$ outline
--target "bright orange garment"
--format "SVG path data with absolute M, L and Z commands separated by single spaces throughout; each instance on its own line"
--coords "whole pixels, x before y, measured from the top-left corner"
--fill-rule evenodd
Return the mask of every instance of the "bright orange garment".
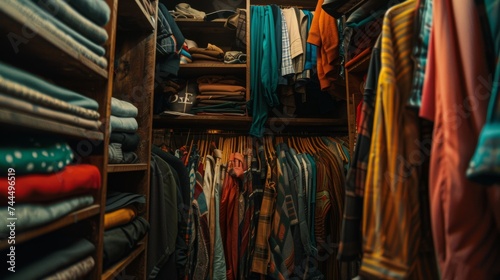
M 339 55 L 339 43 L 338 30 L 336 22 L 336 19 L 324 12 L 322 8 L 323 0 L 318 0 L 314 16 L 308 36 L 307 42 L 318 47 L 317 56 L 317 65 L 318 77 L 320 81 L 321 89 L 324 90 L 332 89 L 336 79 L 335 62 Z
M 104 217 L 104 226 L 105 230 L 106 230 L 119 226 L 126 224 L 133 220 L 136 216 L 137 212 L 134 206 L 127 206 L 127 207 L 116 210 L 109 213 L 106 213 Z

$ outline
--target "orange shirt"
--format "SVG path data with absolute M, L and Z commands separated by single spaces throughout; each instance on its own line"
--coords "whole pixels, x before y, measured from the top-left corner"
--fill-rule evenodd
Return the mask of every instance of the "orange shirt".
M 324 90 L 332 89 L 334 83 L 336 79 L 335 62 L 339 55 L 339 43 L 338 30 L 336 22 L 336 19 L 326 13 L 322 9 L 323 0 L 319 0 L 317 4 L 310 30 L 308 36 L 307 42 L 318 47 L 317 56 L 317 65 L 318 77 L 320 81 L 321 89 Z

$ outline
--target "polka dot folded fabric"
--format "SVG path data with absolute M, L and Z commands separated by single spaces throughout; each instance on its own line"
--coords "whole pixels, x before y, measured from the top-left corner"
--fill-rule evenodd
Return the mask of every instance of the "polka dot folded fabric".
M 24 137 L 13 137 L 15 138 L 0 139 L 0 170 L 6 170 L 9 168 L 14 168 L 17 174 L 50 173 L 57 172 L 65 168 L 73 160 L 74 156 L 73 152 L 67 143 L 56 139 Z

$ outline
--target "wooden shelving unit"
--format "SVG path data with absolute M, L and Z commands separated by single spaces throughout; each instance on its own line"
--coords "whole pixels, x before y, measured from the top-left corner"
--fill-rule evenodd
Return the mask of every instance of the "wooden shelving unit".
M 149 179 L 151 120 L 152 99 L 154 78 L 157 1 L 153 1 L 153 10 L 145 8 L 142 0 L 105 0 L 111 11 L 110 22 L 105 26 L 109 39 L 103 46 L 108 66 L 104 69 L 74 49 L 64 40 L 41 27 L 40 23 L 32 19 L 29 14 L 20 12 L 14 5 L 12 0 L 0 1 L 0 33 L 3 39 L 0 40 L 0 60 L 34 74 L 50 82 L 94 99 L 99 105 L 100 120 L 103 124 L 99 131 L 88 130 L 51 119 L 45 119 L 34 114 L 17 112 L 0 106 L 0 127 L 16 132 L 38 135 L 57 135 L 69 142 L 77 153 L 80 144 L 89 144 L 92 151 L 88 154 L 79 152 L 78 156 L 82 162 L 94 165 L 99 169 L 101 176 L 101 189 L 94 193 L 94 204 L 39 227 L 20 232 L 16 236 L 16 245 L 49 234 L 57 234 L 75 229 L 75 234 L 89 239 L 97 248 L 92 255 L 95 261 L 95 267 L 87 279 L 112 279 L 131 265 L 129 273 L 137 279 L 145 279 L 145 269 L 139 270 L 135 267 L 146 267 L 147 237 L 140 241 L 139 245 L 125 258 L 103 273 L 103 255 L 104 211 L 108 186 L 114 184 L 107 179 L 117 180 L 121 177 L 140 177 L 130 189 L 145 196 L 147 201 L 149 194 Z M 139 109 L 138 121 L 140 125 L 139 133 L 141 141 L 136 152 L 140 163 L 127 165 L 117 164 L 108 164 L 107 148 L 110 136 L 109 125 L 111 96 L 131 102 Z M 121 61 L 127 60 L 134 65 L 127 77 L 116 83 L 115 68 L 115 58 Z M 129 90 L 135 87 L 140 87 L 144 96 L 136 100 Z M 16 45 L 9 40 L 9 34 L 17 35 L 20 43 Z M 5 240 L 0 240 L 0 250 L 12 245 Z M 147 211 L 141 215 L 147 220 L 148 215 Z M 116 172 L 117 176 L 107 176 Z M 118 51 L 115 56 L 115 47 Z
M 96 205 L 94 204 L 83 209 L 76 211 L 65 216 L 53 222 L 43 226 L 27 231 L 18 233 L 16 236 L 16 246 L 22 243 L 35 238 L 54 231 L 89 218 L 99 214 L 101 208 L 100 205 Z M 0 251 L 10 246 L 6 240 L 0 240 Z
M 145 252 L 146 247 L 145 243 L 142 243 L 138 244 L 135 250 L 134 250 L 126 257 L 108 269 L 102 274 L 101 280 L 109 280 L 117 278 L 133 261 L 135 261 L 140 254 Z M 135 273 L 130 271 L 126 273 L 128 274 L 126 275 L 132 275 Z M 124 279 L 126 279 L 125 276 Z
M 109 164 L 107 169 L 108 173 L 128 172 L 137 171 L 144 171 L 148 170 L 148 165 L 145 163 L 141 163 L 137 164 Z
M 65 42 L 47 30 L 42 28 L 26 14 L 14 8 L 6 1 L 0 1 L 0 30 L 3 38 L 10 38 L 8 34 L 13 34 L 17 35 L 17 40 L 21 40 L 17 46 L 12 45 L 9 40 L 2 40 L 2 50 L 6 50 L 15 56 L 16 60 L 14 60 L 16 64 L 20 62 L 24 64 L 28 64 L 39 60 L 39 64 L 43 64 L 46 70 L 49 67 L 59 74 L 72 79 L 80 79 L 105 81 L 108 77 L 108 70 L 101 67 L 72 48 Z

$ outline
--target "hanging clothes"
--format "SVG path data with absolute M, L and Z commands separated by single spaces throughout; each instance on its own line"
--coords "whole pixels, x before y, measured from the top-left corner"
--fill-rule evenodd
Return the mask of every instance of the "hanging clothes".
M 491 95 L 488 107 L 488 112 L 486 122 L 480 134 L 476 151 L 471 161 L 467 170 L 467 178 L 476 182 L 487 185 L 491 185 L 500 181 L 500 173 L 499 169 L 500 163 L 500 154 L 497 150 L 498 144 L 500 137 L 498 130 L 500 119 L 500 85 L 498 81 L 500 81 L 500 23 L 497 18 L 496 14 L 500 11 L 500 1 L 485 1 L 485 5 L 484 9 L 487 14 L 487 22 L 483 22 L 483 30 L 489 30 L 491 34 L 486 33 L 484 37 L 491 37 L 487 41 L 493 43 L 487 48 L 496 50 L 493 55 L 495 63 L 492 75 L 493 81 L 491 91 Z
M 424 254 L 420 247 L 422 237 L 419 194 L 418 160 L 413 154 L 420 154 L 418 141 L 413 140 L 419 138 L 419 122 L 415 111 L 405 107 L 411 91 L 411 82 L 413 70 L 413 64 L 410 56 L 414 22 L 413 17 L 417 6 L 416 1 L 410 0 L 389 9 L 383 22 L 381 58 L 382 65 L 378 82 L 378 89 L 375 105 L 374 124 L 364 194 L 363 221 L 362 225 L 363 239 L 363 258 L 360 272 L 361 276 L 371 278 L 396 278 L 435 279 L 437 274 L 432 257 Z
M 498 278 L 500 274 L 500 233 L 498 226 L 500 207 L 500 188 L 487 188 L 466 179 L 466 171 L 470 160 L 473 154 L 481 128 L 485 122 L 487 105 L 490 91 L 487 61 L 484 52 L 476 51 L 485 49 L 477 7 L 475 1 L 466 1 L 459 4 L 453 1 L 433 1 L 433 23 L 431 31 L 420 115 L 424 118 L 434 121 L 433 142 L 431 152 L 430 175 L 429 185 L 432 228 L 437 257 L 442 279 L 491 279 Z
M 335 19 L 322 10 L 322 0 L 319 0 L 314 15 L 315 15 L 312 21 L 307 41 L 308 42 L 318 47 L 317 56 L 317 71 L 321 86 L 321 90 L 328 90 L 333 88 L 333 85 L 337 78 L 335 64 L 339 56 L 339 38 L 337 24 Z

